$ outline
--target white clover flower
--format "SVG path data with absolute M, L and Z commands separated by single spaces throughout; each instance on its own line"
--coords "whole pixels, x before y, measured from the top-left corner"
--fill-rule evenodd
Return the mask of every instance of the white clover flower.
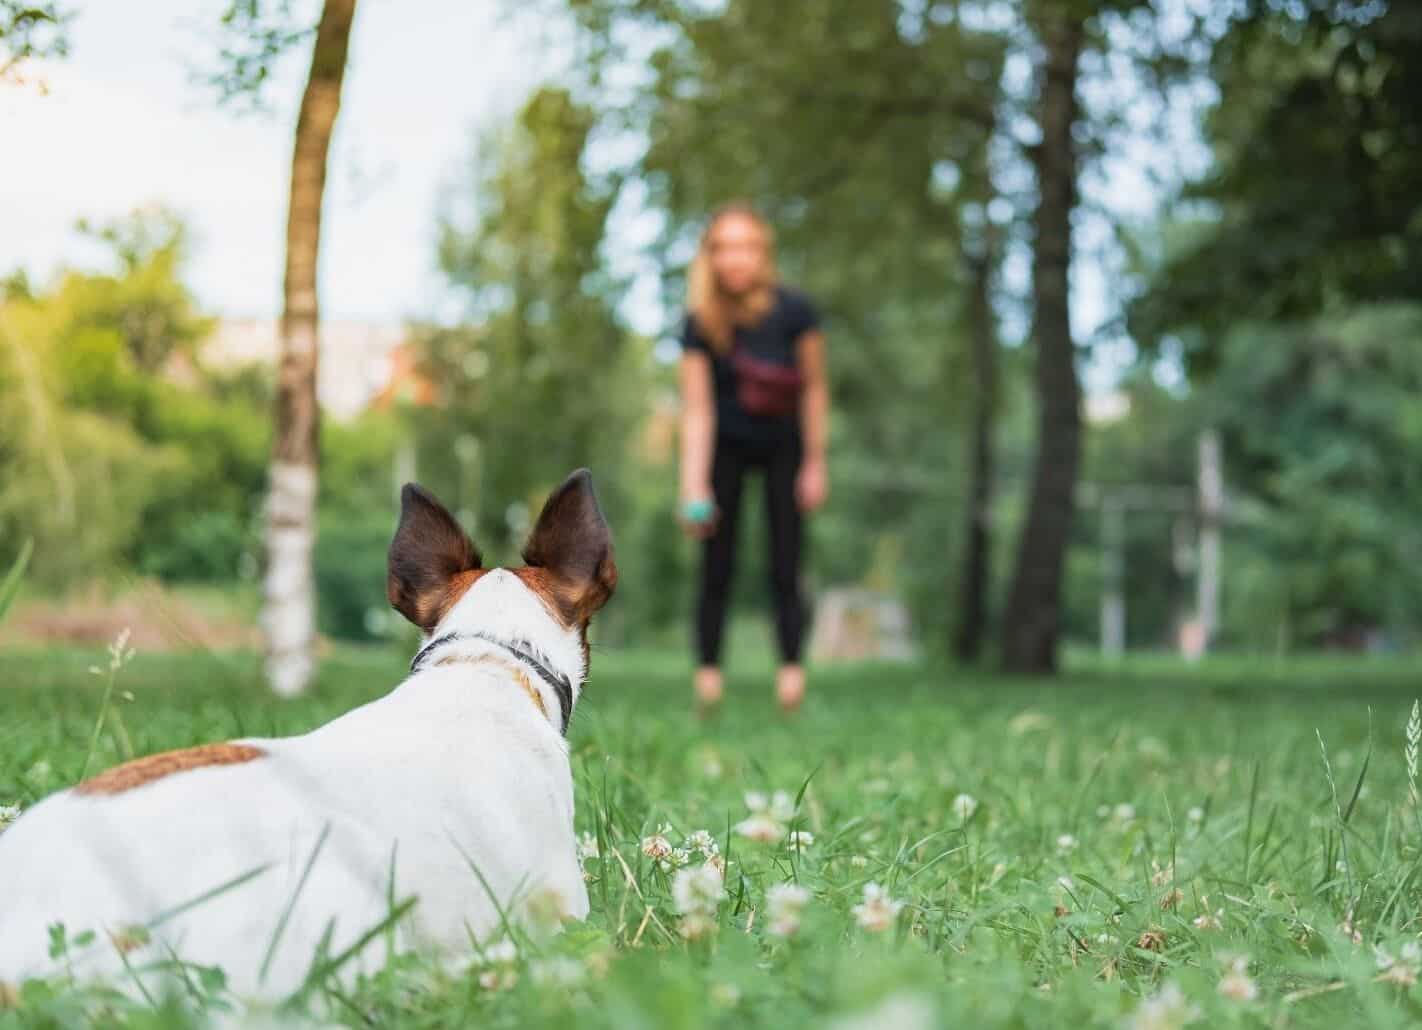
M 674 850 L 670 842 L 662 831 L 642 839 L 641 848 L 644 855 L 659 863 L 664 863 L 670 860 Z
M 546 886 L 530 893 L 523 901 L 523 909 L 530 927 L 547 931 L 556 931 L 571 915 L 570 908 L 561 890 L 551 886 Z
M 1130 1030 L 1177 1030 L 1199 1019 L 1201 1015 L 1199 1008 L 1188 1002 L 1177 985 L 1170 983 L 1161 988 L 1156 994 L 1142 1001 L 1127 1024 Z
M 1221 909 L 1212 914 L 1208 912 L 1199 915 L 1192 921 L 1192 925 L 1198 930 L 1207 931 L 1214 931 L 1222 929 L 1222 920 L 1223 910 Z
M 672 882 L 672 897 L 678 911 L 683 916 L 697 915 L 714 916 L 718 906 L 725 893 L 721 871 L 712 863 L 684 868 L 677 871 Z
M 769 801 L 765 793 L 757 791 L 749 791 L 744 794 L 744 802 L 745 806 L 749 811 L 754 813 L 765 812 L 769 806 Z
M 978 801 L 970 795 L 965 793 L 960 793 L 953 800 L 951 806 L 953 811 L 962 823 L 972 818 L 978 807 Z
M 709 993 L 710 1000 L 717 1006 L 723 1008 L 731 1008 L 736 1006 L 741 998 L 741 991 L 733 984 L 721 982 L 712 986 Z
M 1258 988 L 1256 983 L 1246 974 L 1231 971 L 1221 978 L 1218 988 L 1220 994 L 1234 1001 L 1243 1003 L 1254 1001 L 1258 996 Z
M 513 964 L 518 960 L 519 952 L 516 944 L 509 937 L 502 937 L 493 944 L 485 945 L 479 958 L 480 964 L 488 966 Z
M 531 980 L 537 984 L 565 989 L 578 986 L 587 978 L 587 968 L 580 962 L 567 956 L 555 956 L 530 962 L 528 969 Z
M 772 796 L 769 807 L 770 816 L 780 822 L 788 822 L 795 816 L 796 806 L 794 799 L 786 792 L 782 790 L 776 790 Z
M 683 917 L 678 925 L 679 932 L 686 940 L 699 940 L 715 933 L 717 926 L 713 917 L 702 913 L 693 913 Z
M 849 861 L 852 868 L 861 869 L 867 867 L 868 861 L 867 857 L 861 854 L 856 854 L 851 857 Z
M 1136 816 L 1136 811 L 1134 805 L 1127 803 L 1120 803 L 1115 806 L 1112 814 L 1117 821 L 1124 823 L 1134 820 Z
M 580 860 L 596 859 L 600 857 L 600 849 L 596 835 L 590 832 L 585 832 L 579 837 L 577 848 Z
M 719 845 L 709 831 L 703 829 L 692 832 L 686 839 L 685 844 L 687 849 L 697 852 L 705 859 L 709 859 L 719 855 Z
M 1072 891 L 1075 887 L 1074 881 L 1068 875 L 1062 875 L 1057 878 L 1056 883 L 1059 887 L 1067 891 Z
M 478 981 L 482 989 L 491 992 L 497 992 L 511 989 L 516 985 L 518 978 L 517 971 L 511 967 L 499 967 L 484 970 L 479 974 Z
M 1078 840 L 1072 834 L 1061 834 L 1056 839 L 1056 847 L 1059 853 L 1065 854 L 1075 850 L 1078 846 Z
M 1226 972 L 1218 984 L 1219 993 L 1225 997 L 1238 1002 L 1249 1002 L 1255 1000 L 1258 995 L 1257 984 L 1248 976 L 1249 958 L 1245 955 L 1225 955 L 1220 957 L 1226 967 Z
M 785 834 L 785 827 L 767 813 L 762 812 L 753 814 L 746 819 L 736 824 L 734 828 L 738 834 L 751 840 L 762 843 L 772 843 L 780 840 Z
M 1203 808 L 1199 806 L 1192 806 L 1187 813 L 1188 822 L 1197 824 L 1203 821 L 1205 814 Z
M 791 849 L 800 849 L 807 848 L 814 844 L 815 840 L 813 833 L 805 830 L 797 830 L 790 833 L 788 839 L 788 844 Z
M 10 825 L 18 819 L 21 813 L 21 806 L 17 804 L 13 805 L 0 805 L 0 832 L 2 832 Z
M 1390 983 L 1405 989 L 1415 986 L 1418 981 L 1418 972 L 1416 967 L 1401 963 L 1396 963 L 1383 972 L 1377 979 L 1382 982 Z
M 1401 961 L 1414 966 L 1422 965 L 1422 944 L 1415 940 L 1409 940 L 1401 946 L 1399 957 Z
M 882 932 L 893 926 L 903 906 L 903 902 L 890 897 L 886 889 L 876 882 L 869 882 L 864 885 L 862 903 L 855 905 L 852 911 L 860 927 L 870 932 Z
M 798 885 L 785 883 L 771 886 L 766 892 L 766 915 L 768 923 L 767 932 L 776 937 L 787 938 L 794 936 L 799 930 L 803 913 L 811 898 L 810 890 Z

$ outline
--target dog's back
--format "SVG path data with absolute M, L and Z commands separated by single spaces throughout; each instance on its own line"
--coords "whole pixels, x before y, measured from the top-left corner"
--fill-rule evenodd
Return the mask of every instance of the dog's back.
M 458 563 L 427 561 L 440 583 L 396 582 L 411 503 L 409 496 L 392 554 L 392 601 L 419 613 L 425 592 L 439 588 L 444 604 L 425 615 L 431 638 L 410 676 L 393 692 L 301 737 L 231 742 L 141 759 L 100 775 L 35 806 L 0 838 L 0 878 L 8 897 L 0 921 L 0 982 L 16 982 L 63 966 L 78 974 L 129 976 L 167 960 L 221 967 L 238 995 L 283 996 L 300 985 L 315 967 L 389 924 L 343 971 L 383 962 L 386 942 L 454 950 L 494 935 L 522 896 L 546 892 L 574 919 L 586 915 L 587 901 L 574 849 L 572 784 L 563 730 L 584 675 L 586 621 L 564 626 L 556 599 L 541 598 L 519 571 L 459 569 Z M 567 518 L 602 520 L 584 478 L 574 477 L 551 499 L 539 526 L 572 539 Z M 449 515 L 417 496 L 418 520 Z M 600 543 L 608 558 L 592 566 L 607 580 L 611 553 L 603 523 Z M 462 574 L 464 589 L 450 599 L 449 583 Z M 561 521 L 545 527 L 551 509 Z M 576 580 L 560 572 L 559 587 Z

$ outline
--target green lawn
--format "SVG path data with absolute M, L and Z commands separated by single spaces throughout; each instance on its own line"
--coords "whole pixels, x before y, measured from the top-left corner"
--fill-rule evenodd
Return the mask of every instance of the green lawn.
M 527 940 L 514 965 L 459 974 L 403 963 L 347 996 L 315 991 L 306 1012 L 354 1025 L 641 1027 L 957 1027 L 1178 1026 L 1191 1015 L 1199 1026 L 1413 1026 L 1422 1015 L 1422 989 L 1413 986 L 1422 899 L 1422 825 L 1408 801 L 1403 727 L 1422 680 L 1406 663 L 1222 662 L 1187 672 L 1171 660 L 1142 660 L 1109 670 L 1081 665 L 1058 683 L 1025 683 L 938 669 L 872 666 L 821 671 L 803 716 L 789 723 L 772 714 L 767 668 L 737 668 L 726 713 L 708 726 L 691 722 L 679 657 L 600 652 L 572 733 L 580 830 L 601 838 L 600 857 L 587 860 L 593 913 L 587 925 L 548 940 Z M 326 661 L 317 690 L 301 702 L 276 702 L 261 691 L 252 656 L 140 655 L 118 675 L 122 726 L 137 753 L 239 735 L 299 732 L 389 688 L 401 676 L 405 655 L 341 649 Z M 100 653 L 10 651 L 0 657 L 0 804 L 26 803 L 74 781 L 84 763 L 105 682 L 86 671 Z M 713 834 L 727 863 L 726 892 L 708 933 L 683 941 L 669 876 L 643 854 L 642 841 L 662 828 L 673 847 L 701 828 Z M 0 1027 L 179 1022 L 193 1003 L 174 1001 L 156 1015 L 61 984 L 29 987 L 19 1008 L 0 1009 Z M 731 829 L 748 817 L 745 792 L 803 791 L 787 829 L 810 831 L 813 844 L 755 843 Z M 789 881 L 809 889 L 798 933 L 772 936 L 765 891 Z M 862 928 L 853 910 L 872 881 L 904 905 L 888 929 Z M 119 759 L 117 725 L 110 719 L 94 767 Z M 1336 797 L 1316 732 L 1326 745 Z

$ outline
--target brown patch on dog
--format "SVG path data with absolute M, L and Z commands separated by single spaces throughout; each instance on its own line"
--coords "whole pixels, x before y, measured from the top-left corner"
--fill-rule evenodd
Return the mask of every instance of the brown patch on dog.
M 261 758 L 267 753 L 262 749 L 251 745 L 227 743 L 218 743 L 159 753 L 130 761 L 85 780 L 73 789 L 79 795 L 114 795 L 142 786 L 173 774 L 204 767 L 239 764 Z

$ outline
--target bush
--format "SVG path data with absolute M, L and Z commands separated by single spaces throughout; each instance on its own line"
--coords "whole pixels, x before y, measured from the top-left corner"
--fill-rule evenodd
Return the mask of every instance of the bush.
M 323 510 L 319 520 L 319 532 L 315 553 L 315 571 L 318 607 L 318 627 L 325 635 L 346 640 L 370 640 L 390 636 L 398 631 L 398 617 L 391 612 L 385 593 L 387 551 L 393 528 L 393 515 L 384 511 L 373 514 L 334 513 Z

